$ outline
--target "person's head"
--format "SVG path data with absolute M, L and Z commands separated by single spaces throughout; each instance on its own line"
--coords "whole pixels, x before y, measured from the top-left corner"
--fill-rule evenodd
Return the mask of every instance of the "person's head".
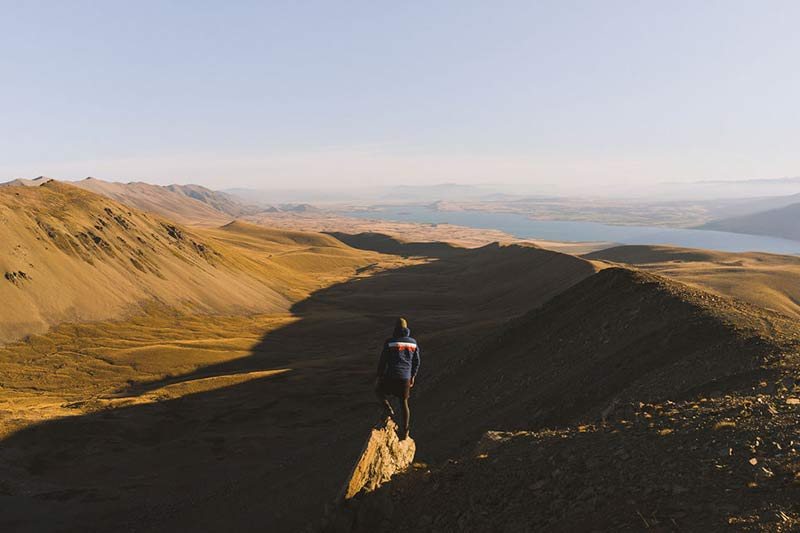
M 396 320 L 394 330 L 394 336 L 398 337 L 407 335 L 410 333 L 409 331 L 407 322 L 405 318 L 400 317 Z

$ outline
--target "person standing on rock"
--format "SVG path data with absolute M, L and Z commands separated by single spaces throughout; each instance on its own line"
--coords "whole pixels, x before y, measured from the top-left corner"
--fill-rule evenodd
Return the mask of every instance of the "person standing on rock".
M 395 415 L 388 397 L 393 396 L 401 401 L 402 418 L 399 427 L 399 439 L 404 440 L 408 436 L 410 417 L 409 398 L 420 364 L 420 352 L 416 340 L 410 336 L 410 331 L 404 318 L 398 318 L 392 336 L 384 342 L 377 370 L 376 393 L 387 416 Z

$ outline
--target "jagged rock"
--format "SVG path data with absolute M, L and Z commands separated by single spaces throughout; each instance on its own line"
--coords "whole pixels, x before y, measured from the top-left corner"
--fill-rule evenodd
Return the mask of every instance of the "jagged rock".
M 348 500 L 362 491 L 369 492 L 374 490 L 387 481 L 396 473 L 403 470 L 412 464 L 416 448 L 414 440 L 409 437 L 402 441 L 398 440 L 396 424 L 390 419 L 386 419 L 385 423 L 381 426 L 373 428 L 360 456 L 345 484 L 342 491 L 342 499 Z

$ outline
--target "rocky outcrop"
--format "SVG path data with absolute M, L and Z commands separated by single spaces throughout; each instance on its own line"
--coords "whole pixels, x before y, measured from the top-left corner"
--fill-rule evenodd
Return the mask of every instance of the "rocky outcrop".
M 371 492 L 390 479 L 396 473 L 403 470 L 412 464 L 416 448 L 414 440 L 409 437 L 402 441 L 398 440 L 396 424 L 392 420 L 387 418 L 383 424 L 377 427 L 373 428 L 360 456 L 342 490 L 341 499 L 348 500 L 360 492 Z
M 397 425 L 390 417 L 372 429 L 360 455 L 335 502 L 328 506 L 324 518 L 318 523 L 308 525 L 306 532 L 345 533 L 367 529 L 375 529 L 371 526 L 381 524 L 393 513 L 391 496 L 387 490 L 375 490 L 391 479 L 394 474 L 407 470 L 412 465 L 416 449 L 415 441 L 409 437 L 400 441 L 397 435 Z

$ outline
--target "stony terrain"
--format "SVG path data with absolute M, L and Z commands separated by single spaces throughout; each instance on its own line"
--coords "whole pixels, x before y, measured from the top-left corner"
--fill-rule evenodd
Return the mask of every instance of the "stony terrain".
M 676 402 L 669 401 L 626 405 L 610 421 L 555 430 L 488 432 L 472 454 L 435 466 L 416 464 L 412 470 L 358 502 L 363 508 L 351 530 L 359 531 L 522 531 L 541 530 L 574 531 L 687 531 L 743 530 L 748 531 L 792 531 L 800 527 L 800 436 L 797 429 L 800 418 L 800 402 L 792 380 L 784 382 L 792 388 L 761 387 L 731 395 Z

